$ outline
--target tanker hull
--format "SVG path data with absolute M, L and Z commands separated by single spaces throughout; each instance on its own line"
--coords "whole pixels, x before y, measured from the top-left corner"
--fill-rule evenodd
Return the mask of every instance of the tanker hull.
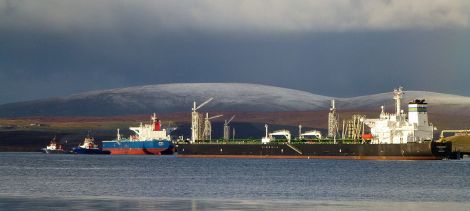
M 389 144 L 289 144 L 285 143 L 273 144 L 177 144 L 178 157 L 203 157 L 236 158 L 289 158 L 312 159 L 346 159 L 369 160 L 438 160 L 446 158 L 449 154 L 451 149 L 451 145 L 431 142 L 425 143 Z

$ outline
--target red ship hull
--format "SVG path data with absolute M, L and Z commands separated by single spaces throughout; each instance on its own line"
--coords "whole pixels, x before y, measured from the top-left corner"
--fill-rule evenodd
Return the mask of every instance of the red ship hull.
M 134 149 L 130 148 L 124 149 L 116 149 L 108 148 L 107 150 L 111 151 L 111 154 L 115 155 L 117 154 L 136 155 L 161 155 L 162 153 L 165 149 L 160 149 L 156 148 L 152 149 Z
M 173 154 L 175 149 L 173 145 L 170 141 L 166 140 L 162 140 L 140 141 L 131 141 L 126 140 L 122 141 L 103 141 L 103 149 L 110 151 L 114 155 L 118 154 L 125 155 L 164 155 Z

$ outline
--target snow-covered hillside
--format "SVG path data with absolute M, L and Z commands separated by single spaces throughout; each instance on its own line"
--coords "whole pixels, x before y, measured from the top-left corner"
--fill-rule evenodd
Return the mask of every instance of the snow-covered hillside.
M 180 83 L 174 84 L 150 85 L 88 92 L 62 97 L 0 105 L 0 117 L 41 116 L 100 116 L 142 114 L 156 112 L 160 113 L 177 112 L 190 112 L 193 101 L 200 103 L 213 96 L 213 101 L 203 108 L 204 110 L 221 111 L 237 111 L 256 112 L 279 111 L 309 111 L 328 110 L 332 97 L 322 96 L 303 91 L 263 85 L 235 83 Z M 419 91 L 405 91 L 404 103 L 416 98 L 421 99 L 425 98 L 432 108 L 437 110 L 456 109 L 468 111 L 470 107 L 470 97 Z M 393 101 L 391 92 L 350 98 L 336 98 L 338 109 L 360 110 L 369 109 L 379 109 L 381 104 L 393 110 Z
M 92 115 L 117 115 L 140 114 L 152 112 L 177 112 L 190 111 L 193 101 L 200 103 L 211 97 L 215 99 L 203 109 L 222 111 L 298 111 L 327 109 L 330 97 L 321 96 L 307 92 L 271 86 L 253 84 L 231 83 L 180 83 L 175 84 L 151 85 L 89 92 L 71 95 L 64 97 L 8 104 L 0 106 L 0 116 L 6 117 L 11 116 L 60 116 L 79 115 L 83 116 Z
M 415 99 L 425 99 L 429 106 L 431 110 L 429 111 L 443 111 L 447 109 L 451 112 L 456 109 L 458 109 L 461 111 L 466 110 L 466 111 L 470 110 L 470 97 L 439 93 L 434 92 L 420 91 L 405 91 L 404 97 L 402 101 L 402 109 L 406 112 L 406 104 L 411 101 Z M 338 98 L 337 101 L 338 101 L 337 106 L 342 109 L 373 109 L 380 110 L 380 106 L 383 105 L 385 106 L 387 110 L 392 111 L 395 109 L 395 103 L 392 92 L 370 95 L 348 98 Z

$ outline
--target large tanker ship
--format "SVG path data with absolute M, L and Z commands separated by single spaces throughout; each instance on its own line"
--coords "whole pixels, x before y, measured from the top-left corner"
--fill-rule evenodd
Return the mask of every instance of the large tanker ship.
M 148 154 L 158 155 L 167 154 L 172 154 L 175 150 L 174 146 L 170 140 L 170 136 L 167 134 L 167 130 L 161 128 L 161 123 L 154 113 L 151 117 L 151 124 L 143 124 L 141 123 L 139 127 L 129 127 L 129 129 L 135 133 L 128 138 L 123 138 L 120 133 L 118 128 L 117 132 L 117 136 L 116 140 L 108 141 L 103 141 L 103 150 L 107 150 L 111 152 L 111 154 L 135 154 L 133 155 Z
M 266 124 L 266 134 L 261 141 L 225 141 L 221 143 L 192 141 L 188 143 L 177 143 L 178 157 L 209 157 L 232 158 L 294 158 L 317 159 L 353 159 L 376 160 L 435 160 L 453 157 L 451 143 L 442 143 L 433 141 L 433 135 L 435 128 L 428 120 L 427 107 L 425 100 L 414 100 L 408 104 L 408 115 L 401 110 L 401 100 L 404 93 L 401 87 L 393 91 L 396 104 L 396 113 L 386 113 L 382 105 L 379 118 L 375 119 L 358 118 L 357 124 L 363 125 L 362 130 L 354 132 L 361 135 L 354 140 L 337 138 L 338 128 L 336 109 L 333 101 L 329 116 L 329 125 L 327 138 L 323 139 L 319 131 L 311 131 L 309 135 L 316 134 L 316 139 L 308 141 L 303 140 L 291 141 L 289 131 L 276 131 L 270 134 Z M 285 135 L 286 141 L 278 141 L 273 139 L 273 135 Z M 370 133 L 364 133 L 364 125 L 370 126 Z

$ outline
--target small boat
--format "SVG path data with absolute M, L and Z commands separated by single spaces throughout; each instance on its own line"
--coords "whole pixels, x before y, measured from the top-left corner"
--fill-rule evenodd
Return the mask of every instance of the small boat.
M 45 153 L 50 154 L 64 154 L 68 152 L 66 150 L 65 152 L 63 145 L 57 143 L 56 136 L 54 136 L 54 137 L 49 144 L 49 145 L 45 146 L 47 147 L 45 148 L 40 149 Z
M 111 152 L 109 151 L 100 149 L 96 143 L 95 145 L 94 138 L 92 137 L 88 134 L 85 138 L 83 144 L 73 148 L 72 152 L 76 154 L 110 154 Z

